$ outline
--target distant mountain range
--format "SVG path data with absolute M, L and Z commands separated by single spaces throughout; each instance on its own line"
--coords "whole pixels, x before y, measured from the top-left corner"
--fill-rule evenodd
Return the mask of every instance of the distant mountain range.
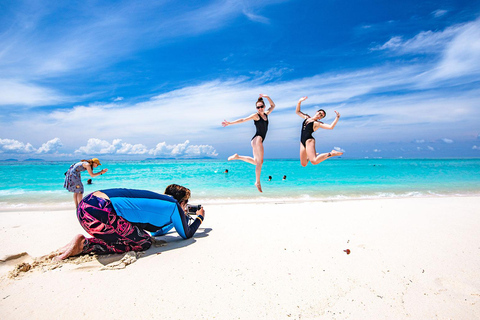
M 42 159 L 36 159 L 31 158 L 23 160 L 25 162 L 42 162 L 46 160 Z M 4 160 L 0 160 L 0 161 L 5 162 L 17 162 L 21 160 L 15 159 L 6 159 Z

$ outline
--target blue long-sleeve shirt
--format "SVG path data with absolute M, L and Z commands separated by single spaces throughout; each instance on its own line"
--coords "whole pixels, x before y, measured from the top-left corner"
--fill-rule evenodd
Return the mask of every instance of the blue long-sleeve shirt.
M 117 214 L 130 222 L 135 224 L 141 228 L 151 232 L 153 236 L 162 235 L 169 231 L 173 226 L 180 236 L 185 239 L 191 238 L 197 230 L 203 219 L 197 217 L 191 225 L 188 224 L 188 218 L 176 200 L 170 196 L 156 193 L 151 191 L 143 190 L 118 188 L 114 189 L 99 190 L 108 196 Z

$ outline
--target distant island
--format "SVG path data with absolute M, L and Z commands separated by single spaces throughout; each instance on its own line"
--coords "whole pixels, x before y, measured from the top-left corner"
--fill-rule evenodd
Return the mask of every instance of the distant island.
M 38 159 L 28 158 L 30 159 L 26 159 L 22 161 L 29 162 L 35 162 L 46 161 L 43 159 Z
M 217 159 L 215 158 L 209 157 L 191 158 L 166 157 L 164 158 L 145 158 L 144 161 L 148 161 L 163 160 L 206 160 Z
M 17 162 L 20 160 L 16 159 L 4 159 L 6 160 L 2 160 L 0 161 L 9 162 Z
M 174 160 L 176 159 L 172 157 L 170 158 L 147 158 L 143 160 L 145 161 L 160 160 Z

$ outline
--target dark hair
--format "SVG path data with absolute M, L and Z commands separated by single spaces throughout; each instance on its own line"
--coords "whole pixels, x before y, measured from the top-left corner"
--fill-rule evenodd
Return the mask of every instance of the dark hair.
M 180 203 L 180 202 L 185 201 L 189 199 L 191 194 L 190 190 L 187 188 L 176 184 L 172 184 L 168 186 L 167 186 L 165 190 L 164 194 L 169 195 L 170 195 Z
M 260 102 L 263 104 L 264 107 L 265 105 L 264 101 L 262 97 L 259 97 L 256 102 L 255 104 L 257 107 L 257 103 Z
M 319 109 L 317 112 L 317 113 L 321 111 L 323 111 L 323 112 L 326 117 L 326 111 L 322 109 Z

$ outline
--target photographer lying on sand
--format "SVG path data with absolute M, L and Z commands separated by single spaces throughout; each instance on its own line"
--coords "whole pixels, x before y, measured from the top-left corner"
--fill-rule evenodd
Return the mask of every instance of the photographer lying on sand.
M 94 238 L 86 238 L 80 234 L 76 235 L 69 244 L 58 250 L 59 254 L 55 259 L 62 260 L 72 256 L 93 252 L 97 254 L 124 253 L 130 251 L 143 251 L 149 249 L 154 239 L 147 232 L 151 232 L 153 236 L 165 235 L 173 226 L 182 238 L 187 239 L 193 236 L 204 219 L 205 211 L 199 205 L 196 212 L 197 218 L 189 225 L 189 217 L 185 213 L 190 195 L 190 190 L 182 186 L 172 184 L 167 187 L 164 195 L 145 190 L 123 189 L 109 189 L 94 192 L 84 197 L 78 205 L 77 217 L 82 227 Z

